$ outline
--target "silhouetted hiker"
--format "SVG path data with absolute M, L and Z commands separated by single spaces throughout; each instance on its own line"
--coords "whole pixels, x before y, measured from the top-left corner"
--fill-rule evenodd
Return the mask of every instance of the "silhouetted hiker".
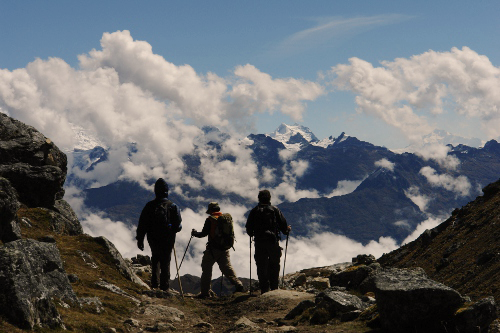
M 291 229 L 281 211 L 276 207 L 271 204 L 271 193 L 267 190 L 260 190 L 258 196 L 259 204 L 250 211 L 246 225 L 247 234 L 255 239 L 255 252 L 254 256 L 257 267 L 257 272 L 261 293 L 264 293 L 273 290 L 278 289 L 280 265 L 280 260 L 282 253 L 282 249 L 279 244 L 280 237 L 279 233 L 288 234 Z
M 142 251 L 144 248 L 144 238 L 146 234 L 152 253 L 152 265 L 151 288 L 159 288 L 166 291 L 169 287 L 170 275 L 170 267 L 171 255 L 177 232 L 182 230 L 180 210 L 176 204 L 168 200 L 168 185 L 161 177 L 155 183 L 154 190 L 156 198 L 146 204 L 141 213 L 136 236 L 138 248 Z
M 217 202 L 210 202 L 206 213 L 210 215 L 205 221 L 202 231 L 198 232 L 193 228 L 191 235 L 198 238 L 204 237 L 208 235 L 208 240 L 201 264 L 202 269 L 201 282 L 201 291 L 198 297 L 203 298 L 209 297 L 215 295 L 211 289 L 212 271 L 213 265 L 217 262 L 222 273 L 236 288 L 236 292 L 244 291 L 243 285 L 237 277 L 235 272 L 230 262 L 230 255 L 229 248 L 233 246 L 231 241 L 225 243 L 221 234 L 221 224 L 223 219 L 230 219 L 232 233 L 232 219 L 229 214 L 221 214 L 219 206 Z M 234 235 L 232 235 L 233 239 L 234 242 Z

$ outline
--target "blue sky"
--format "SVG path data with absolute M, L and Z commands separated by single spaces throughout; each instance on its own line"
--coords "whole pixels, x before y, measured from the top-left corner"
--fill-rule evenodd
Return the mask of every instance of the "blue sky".
M 226 141 L 220 157 L 202 141 L 199 127 L 205 125 L 217 126 L 245 135 L 251 132 L 270 133 L 282 123 L 299 123 L 308 127 L 321 139 L 344 132 L 363 140 L 390 148 L 401 148 L 419 141 L 434 129 L 443 129 L 458 135 L 486 140 L 500 137 L 500 1 L 295 1 L 60 1 L 0 1 L 0 111 L 35 127 L 68 153 L 79 142 L 75 136 L 82 129 L 110 148 L 108 161 L 86 173 L 73 166 L 70 153 L 68 169 L 97 187 L 122 179 L 134 180 L 148 189 L 146 179 L 164 177 L 173 188 L 211 186 L 224 193 L 233 193 L 255 200 L 255 193 L 274 173 L 260 175 L 248 149 L 237 138 Z M 295 270 L 345 261 L 360 253 L 383 254 L 398 246 L 392 239 L 382 238 L 366 247 L 337 235 L 317 234 L 311 242 L 295 242 L 294 259 L 286 268 Z M 67 188 L 65 197 L 78 214 L 87 233 L 108 236 L 124 254 L 135 255 L 134 231 L 119 221 L 110 221 L 84 207 L 79 188 Z M 296 179 L 305 173 L 308 164 L 285 154 L 287 172 L 272 191 L 275 198 L 282 196 L 288 201 L 323 196 L 315 190 L 296 190 Z M 422 148 L 419 155 L 450 165 L 451 173 L 457 166 L 447 147 Z M 185 154 L 200 154 L 204 184 L 191 177 L 183 161 Z M 183 209 L 187 231 L 204 218 L 204 201 L 199 211 Z M 233 265 L 243 268 L 247 264 L 246 247 L 242 241 L 238 246 L 246 248 L 233 255 Z M 236 205 L 229 209 L 241 227 L 248 208 Z M 415 231 L 415 235 L 436 225 L 442 219 L 434 217 Z M 453 175 L 431 175 L 454 184 L 464 180 Z M 189 268 L 194 272 L 200 268 L 197 255 Z M 135 142 L 137 151 L 131 157 L 128 149 L 130 142 Z M 178 237 L 182 247 L 188 242 L 189 234 Z M 315 248 L 310 244 L 328 244 L 333 249 Z M 415 193 L 410 199 L 431 200 Z M 360 179 L 345 179 L 346 183 L 360 183 Z M 235 161 L 227 161 L 224 154 L 235 156 Z M 197 251 L 201 254 L 205 242 L 200 242 Z
M 348 64 L 350 58 L 355 57 L 379 67 L 381 61 L 393 61 L 397 58 L 410 58 L 428 51 L 449 52 L 454 47 L 460 49 L 465 46 L 480 55 L 485 55 L 496 68 L 500 65 L 500 44 L 498 39 L 500 2 L 494 1 L 290 1 L 78 1 L 0 1 L 0 68 L 10 70 L 25 67 L 36 58 L 59 57 L 74 68 L 78 68 L 78 55 L 87 53 L 93 49 L 101 49 L 100 43 L 103 33 L 128 30 L 134 39 L 148 42 L 155 53 L 176 65 L 188 64 L 200 75 L 212 72 L 221 77 L 231 77 L 236 66 L 250 64 L 275 78 L 292 78 L 319 81 L 318 73 L 324 74 L 337 64 Z M 332 135 L 337 136 L 343 131 L 373 143 L 398 148 L 409 143 L 402 129 L 369 112 L 356 113 L 355 92 L 351 89 L 341 91 L 334 89 L 305 103 L 306 108 L 299 123 L 309 127 L 320 139 Z M 429 118 L 433 125 L 461 135 L 489 139 L 476 119 L 469 118 L 465 121 L 454 113 Z M 297 120 L 276 111 L 256 115 L 257 132 L 272 132 L 281 122 L 292 123 Z

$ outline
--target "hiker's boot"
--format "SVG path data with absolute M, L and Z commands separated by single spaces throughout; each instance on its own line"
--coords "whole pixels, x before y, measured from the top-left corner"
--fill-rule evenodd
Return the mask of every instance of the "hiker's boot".
M 236 285 L 235 292 L 235 293 L 238 292 L 244 292 L 244 286 L 242 285 Z

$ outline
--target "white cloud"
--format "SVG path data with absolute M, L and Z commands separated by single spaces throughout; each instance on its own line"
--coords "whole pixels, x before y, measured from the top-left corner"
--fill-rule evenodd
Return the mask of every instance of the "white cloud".
M 330 198 L 336 196 L 340 196 L 351 193 L 366 179 L 366 177 L 360 180 L 356 180 L 352 181 L 346 180 L 339 181 L 337 184 L 337 188 L 333 190 L 333 191 L 326 195 L 326 197 Z
M 467 177 L 463 176 L 459 176 L 455 178 L 448 174 L 443 174 L 439 175 L 432 167 L 426 166 L 421 169 L 419 173 L 426 177 L 427 181 L 433 186 L 446 188 L 446 190 L 454 192 L 458 196 L 466 196 L 470 194 L 471 187 L 472 187 Z
M 276 50 L 288 54 L 292 52 L 311 48 L 321 44 L 331 43 L 333 40 L 360 33 L 380 26 L 397 23 L 410 18 L 407 16 L 396 14 L 390 14 L 388 15 L 380 15 L 365 17 L 344 18 L 336 17 L 325 17 L 313 19 L 316 23 L 314 27 L 300 31 L 287 38 L 277 46 Z
M 412 186 L 403 192 L 405 193 L 405 194 L 409 199 L 413 201 L 413 203 L 417 205 L 422 212 L 425 212 L 431 199 L 427 196 L 420 193 L 420 189 L 416 186 Z
M 492 64 L 486 56 L 480 55 L 466 47 L 460 49 L 452 48 L 450 52 L 441 52 L 429 51 L 408 59 L 402 58 L 382 62 L 380 67 L 375 67 L 371 64 L 358 58 L 349 58 L 349 64 L 343 64 L 332 67 L 331 73 L 334 78 L 332 82 L 337 88 L 351 91 L 357 94 L 356 102 L 361 112 L 379 117 L 387 123 L 399 129 L 411 140 L 417 142 L 422 136 L 431 132 L 433 127 L 428 123 L 426 115 L 434 116 L 451 111 L 459 115 L 479 119 L 489 138 L 497 138 L 500 134 L 500 69 Z
M 456 157 L 448 154 L 452 149 L 448 146 L 440 144 L 431 144 L 429 145 L 421 146 L 416 149 L 415 153 L 420 156 L 426 160 L 435 160 L 441 166 L 446 168 L 450 170 L 455 170 L 460 164 L 460 160 Z
M 375 162 L 375 166 L 383 168 L 392 172 L 394 171 L 394 169 L 395 163 L 391 162 L 385 158 L 382 159 Z
M 325 93 L 324 88 L 320 85 L 313 82 L 291 78 L 285 79 L 273 79 L 270 75 L 260 71 L 252 65 L 248 64 L 244 66 L 238 66 L 235 71 L 235 75 L 241 80 L 233 84 L 232 90 L 228 95 L 235 101 L 234 106 L 244 109 L 251 113 L 260 112 L 272 112 L 279 109 L 283 114 L 289 115 L 293 120 L 298 121 L 302 120 L 302 115 L 305 109 L 305 106 L 302 101 L 312 101 Z
M 434 228 L 438 225 L 444 220 L 443 217 L 439 217 L 431 216 L 426 220 L 419 224 L 416 228 L 401 244 L 402 245 L 406 244 L 418 238 L 425 230 Z

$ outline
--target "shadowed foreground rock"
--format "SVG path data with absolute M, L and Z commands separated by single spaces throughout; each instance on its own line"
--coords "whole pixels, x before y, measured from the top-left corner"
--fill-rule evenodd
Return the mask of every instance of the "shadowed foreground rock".
M 52 298 L 56 298 L 70 303 L 74 306 L 78 305 L 78 300 L 71 286 L 61 260 L 59 252 L 55 244 L 45 243 L 30 239 L 24 239 L 7 243 L 0 248 L 0 313 L 4 314 L 13 324 L 25 329 L 32 329 L 37 326 L 55 328 L 64 326 Z
M 422 269 L 405 270 L 401 269 L 386 269 L 377 273 L 373 277 L 378 310 L 383 328 L 389 332 L 442 332 L 451 331 L 454 313 L 466 300 L 456 291 L 438 282 L 428 279 Z
M 17 194 L 15 190 L 7 179 L 0 177 L 0 240 L 4 243 L 16 240 L 21 238 L 21 232 L 16 214 L 20 205 L 17 199 Z

